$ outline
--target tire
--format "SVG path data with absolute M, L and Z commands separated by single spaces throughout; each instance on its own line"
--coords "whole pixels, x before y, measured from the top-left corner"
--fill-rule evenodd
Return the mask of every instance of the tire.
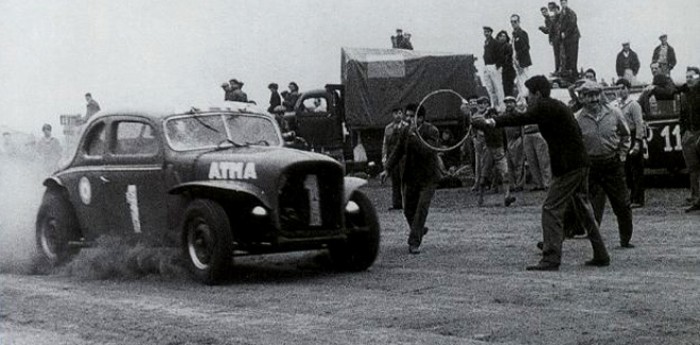
M 76 247 L 70 247 L 68 242 L 78 240 L 80 236 L 78 223 L 71 205 L 59 190 L 47 190 L 43 198 L 42 203 L 39 209 L 36 222 L 36 239 L 37 255 L 35 263 L 38 269 L 53 268 L 69 261 L 79 253 L 80 249 Z
M 345 217 L 346 228 L 350 230 L 347 241 L 335 244 L 330 246 L 329 250 L 331 258 L 336 269 L 343 271 L 350 271 L 354 272 L 363 271 L 369 268 L 375 261 L 379 251 L 380 241 L 380 227 L 376 212 L 371 202 L 365 194 L 359 191 L 355 191 L 351 196 L 350 201 L 355 203 L 359 208 L 358 213 L 350 213 L 346 212 Z
M 219 283 L 227 276 L 233 260 L 233 243 L 230 222 L 224 209 L 217 202 L 206 199 L 195 199 L 186 207 L 182 231 L 182 252 L 188 268 L 196 280 L 207 285 L 214 285 Z

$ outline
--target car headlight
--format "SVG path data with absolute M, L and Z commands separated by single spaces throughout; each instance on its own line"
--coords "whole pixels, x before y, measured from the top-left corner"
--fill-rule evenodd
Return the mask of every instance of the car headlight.
M 268 214 L 267 210 L 264 208 L 260 206 L 257 206 L 253 208 L 251 212 L 254 216 L 263 217 L 267 216 Z

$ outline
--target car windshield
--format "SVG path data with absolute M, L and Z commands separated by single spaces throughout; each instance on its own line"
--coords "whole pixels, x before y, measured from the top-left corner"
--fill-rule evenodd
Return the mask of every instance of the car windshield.
M 226 145 L 246 146 L 250 145 L 277 146 L 281 143 L 276 127 L 271 120 L 261 116 L 234 114 L 213 114 L 211 115 L 193 115 L 178 117 L 167 120 L 165 125 L 166 133 L 169 144 L 173 149 L 181 151 L 220 147 Z

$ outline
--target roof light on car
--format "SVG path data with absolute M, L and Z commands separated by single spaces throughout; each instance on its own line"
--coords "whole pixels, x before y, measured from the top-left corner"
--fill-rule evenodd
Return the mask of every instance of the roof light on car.
M 360 210 L 360 208 L 358 204 L 353 201 L 350 201 L 346 204 L 345 211 L 348 213 L 354 214 L 359 212 Z
M 268 215 L 268 213 L 266 209 L 260 206 L 255 206 L 257 207 L 254 207 L 251 213 L 255 216 L 262 217 L 264 217 Z

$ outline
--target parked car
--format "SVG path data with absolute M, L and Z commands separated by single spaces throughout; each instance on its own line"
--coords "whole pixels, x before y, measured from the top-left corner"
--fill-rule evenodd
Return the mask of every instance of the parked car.
M 67 262 L 83 247 L 88 246 L 102 235 L 119 236 L 157 246 L 179 246 L 189 269 L 197 280 L 207 284 L 217 283 L 226 275 L 234 255 L 255 254 L 314 249 L 327 249 L 337 268 L 353 271 L 365 270 L 373 264 L 379 249 L 380 228 L 373 205 L 359 188 L 367 181 L 345 176 L 342 164 L 324 155 L 284 147 L 281 133 L 275 118 L 253 105 L 244 103 L 228 103 L 222 107 L 173 113 L 166 111 L 144 112 L 122 111 L 114 112 L 104 111 L 90 119 L 83 129 L 72 160 L 44 182 L 46 189 L 36 222 L 36 238 L 41 264 L 52 266 Z

